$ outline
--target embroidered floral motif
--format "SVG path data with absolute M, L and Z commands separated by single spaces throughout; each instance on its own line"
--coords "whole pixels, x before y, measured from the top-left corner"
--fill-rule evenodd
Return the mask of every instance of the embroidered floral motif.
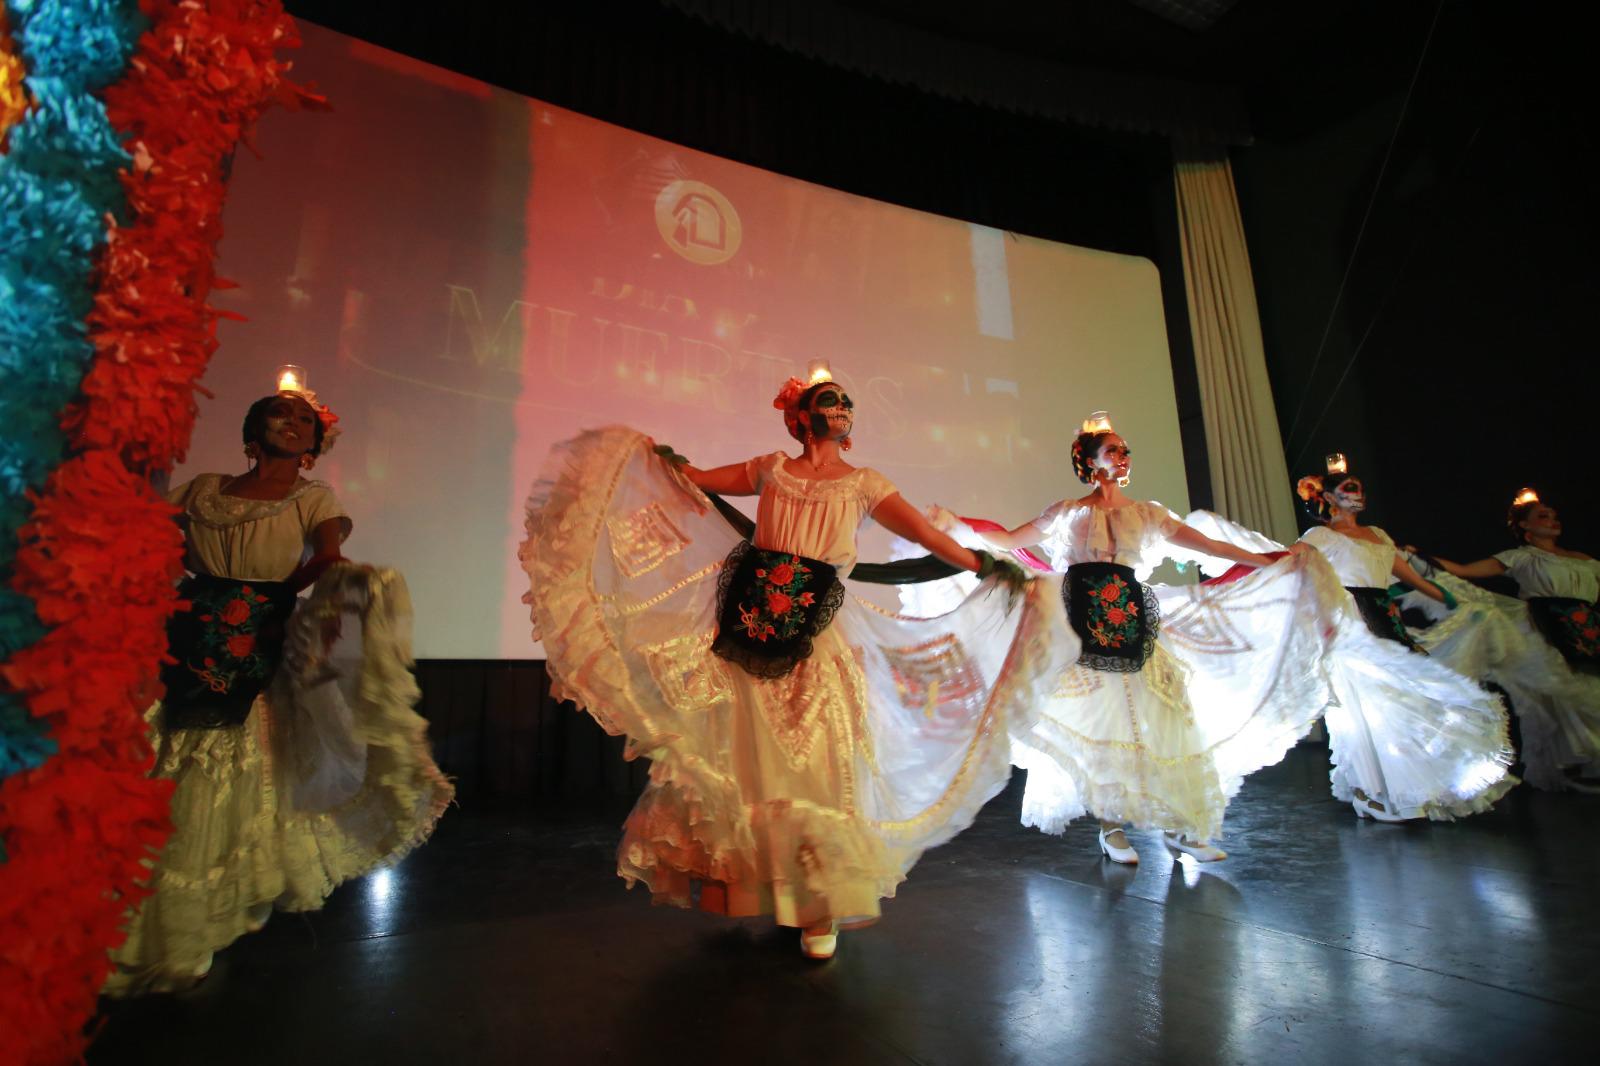
M 1590 605 L 1581 605 L 1559 616 L 1572 635 L 1574 650 L 1580 655 L 1586 658 L 1593 658 L 1600 654 L 1600 620 L 1596 619 L 1594 611 Z
M 781 559 L 776 565 L 757 567 L 754 575 L 761 581 L 756 591 L 757 605 L 739 604 L 740 619 L 749 637 L 765 642 L 771 636 L 782 642 L 790 640 L 801 632 L 807 617 L 795 607 L 810 607 L 814 602 L 814 593 L 802 590 L 811 582 L 813 572 L 799 556 L 782 553 L 760 552 L 763 561 Z
M 1347 586 L 1369 630 L 1377 637 L 1398 642 L 1420 654 L 1426 654 L 1405 626 L 1398 603 L 1386 589 L 1357 586 Z
M 1119 575 L 1109 573 L 1103 581 L 1097 582 L 1092 579 L 1085 584 L 1089 594 L 1087 629 L 1089 638 L 1101 648 L 1121 648 L 1140 637 L 1140 627 L 1137 620 L 1141 609 L 1139 604 L 1134 601 L 1129 584 Z
M 1600 606 L 1574 598 L 1550 597 L 1536 597 L 1528 601 L 1530 613 L 1535 623 L 1547 639 L 1575 666 L 1589 670 L 1595 669 L 1600 660 Z
M 1400 608 L 1395 598 L 1389 597 L 1385 604 L 1386 614 L 1397 632 L 1405 631 L 1405 626 Z
M 711 651 L 760 678 L 781 678 L 812 653 L 813 639 L 828 626 L 843 600 L 844 589 L 831 565 L 791 553 L 759 549 L 742 540 L 729 555 L 719 579 L 717 636 Z
M 202 625 L 198 641 L 186 664 L 214 693 L 228 693 L 241 678 L 264 684 L 274 668 L 275 660 L 261 653 L 257 643 L 257 633 L 264 621 L 274 613 L 268 606 L 271 597 L 258 593 L 249 583 L 234 589 L 212 586 L 196 592 L 192 600 L 192 610 Z
M 1096 670 L 1116 672 L 1136 672 L 1142 669 L 1152 650 L 1160 622 L 1160 606 L 1152 592 L 1136 579 L 1131 568 L 1119 564 L 1092 562 L 1072 564 L 1062 585 L 1062 595 L 1069 622 L 1083 643 L 1079 663 Z

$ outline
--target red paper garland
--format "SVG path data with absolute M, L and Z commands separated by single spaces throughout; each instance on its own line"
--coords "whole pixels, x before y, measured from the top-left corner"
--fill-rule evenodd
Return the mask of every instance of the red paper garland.
M 126 910 L 148 891 L 140 883 L 167 836 L 169 782 L 148 777 L 152 762 L 143 715 L 154 698 L 183 547 L 172 508 L 150 487 L 149 474 L 170 469 L 186 451 L 196 412 L 193 393 L 216 344 L 217 311 L 205 304 L 211 288 L 224 284 L 212 272 L 228 167 L 233 152 L 271 102 L 321 103 L 283 80 L 289 66 L 275 52 L 299 41 L 279 0 L 141 0 L 150 25 L 125 76 L 105 93 L 108 113 L 135 162 L 122 176 L 130 207 L 126 228 L 112 224 L 88 327 L 97 353 L 78 400 L 62 416 L 74 450 L 37 498 L 16 562 L 14 587 L 32 597 L 49 634 L 2 667 L 5 680 L 50 727 L 60 752 L 42 766 L 0 783 L 0 818 L 11 854 L 0 880 L 0 999 L 6 1054 L 19 1062 L 61 1062 L 82 1055 L 84 1027 L 109 968 L 108 950 L 123 941 Z

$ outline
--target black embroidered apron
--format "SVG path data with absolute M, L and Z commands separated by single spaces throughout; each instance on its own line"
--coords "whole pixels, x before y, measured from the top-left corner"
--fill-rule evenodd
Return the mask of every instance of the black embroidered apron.
M 1566 597 L 1535 597 L 1526 600 L 1532 620 L 1541 633 L 1567 660 L 1572 667 L 1590 672 L 1600 672 L 1600 605 Z
M 1427 654 L 1417 643 L 1405 626 L 1398 604 L 1386 588 L 1355 586 L 1346 586 L 1347 591 L 1353 596 L 1362 618 L 1371 633 L 1379 638 L 1399 642 L 1415 652 Z
M 756 677 L 771 679 L 785 676 L 813 653 L 813 639 L 829 625 L 845 594 L 834 566 L 792 553 L 760 549 L 742 540 L 728 556 L 719 579 L 717 635 L 711 650 Z
M 281 658 L 288 618 L 296 602 L 296 594 L 281 582 L 235 580 L 205 575 L 187 576 L 179 586 L 179 597 L 192 603 L 192 608 L 173 614 L 167 626 L 169 656 L 177 662 L 162 665 L 161 679 L 166 691 L 163 701 L 163 724 L 166 729 L 219 728 L 243 724 L 254 700 L 272 678 Z
M 1113 563 L 1091 562 L 1070 565 L 1062 583 L 1062 595 L 1069 622 L 1083 644 L 1079 664 L 1098 670 L 1128 673 L 1138 672 L 1150 656 L 1160 627 L 1160 609 L 1153 592 L 1135 578 L 1133 568 Z

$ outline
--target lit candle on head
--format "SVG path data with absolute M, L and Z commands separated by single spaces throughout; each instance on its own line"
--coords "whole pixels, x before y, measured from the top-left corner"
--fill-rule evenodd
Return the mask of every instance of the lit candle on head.
M 834 379 L 828 361 L 819 359 L 810 361 L 807 366 L 808 380 L 808 385 L 813 385 Z
M 1539 498 L 1535 490 L 1531 488 L 1525 488 L 1516 495 L 1513 501 L 1512 507 L 1521 506 L 1532 503 L 1538 502 Z
M 282 392 L 304 392 L 306 388 L 306 373 L 302 367 L 290 364 L 278 366 L 276 374 L 277 380 L 277 391 Z
M 1082 422 L 1081 433 L 1104 433 L 1113 431 L 1108 412 L 1102 410 L 1094 412 Z
M 1343 453 L 1334 453 L 1326 457 L 1326 470 L 1329 475 L 1341 475 L 1348 472 L 1348 461 Z

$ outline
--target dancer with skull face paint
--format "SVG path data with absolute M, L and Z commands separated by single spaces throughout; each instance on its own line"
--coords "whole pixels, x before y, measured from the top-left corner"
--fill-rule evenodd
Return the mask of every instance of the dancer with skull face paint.
M 1040 544 L 1053 569 L 1066 572 L 1058 587 L 1084 652 L 1061 674 L 1035 725 L 1017 737 L 1016 761 L 1028 770 L 1022 820 L 1056 834 L 1086 810 L 1100 818 L 1100 849 L 1116 863 L 1138 862 L 1122 825 L 1163 829 L 1168 846 L 1204 862 L 1226 858 L 1210 841 L 1220 831 L 1227 802 L 1250 772 L 1278 761 L 1314 721 L 1330 695 L 1321 675 L 1322 638 L 1312 619 L 1330 609 L 1341 593 L 1329 569 L 1309 550 L 1281 561 L 1205 537 L 1158 504 L 1129 499 L 1123 491 L 1131 472 L 1131 450 L 1102 411 L 1086 420 L 1072 447 L 1073 472 L 1093 490 L 1082 498 L 1061 500 L 1015 530 L 977 534 L 995 549 L 1016 551 Z M 1163 557 L 1181 548 L 1261 569 L 1253 577 L 1222 586 L 1152 589 L 1140 581 Z
M 856 410 L 839 383 L 788 381 L 773 402 L 802 453 L 775 452 L 715 469 L 698 469 L 637 432 L 614 426 L 558 445 L 529 502 L 528 538 L 519 553 L 530 580 L 529 600 L 555 687 L 652 761 L 649 785 L 627 820 L 617 862 L 621 878 L 646 884 L 657 901 L 735 916 L 771 915 L 778 924 L 801 929 L 801 950 L 812 959 L 832 956 L 839 930 L 871 923 L 922 852 L 962 830 L 1009 778 L 1008 732 L 1023 725 L 1066 653 L 1077 654 L 1059 606 L 1011 565 L 960 546 L 930 526 L 881 473 L 844 462 Z M 963 569 L 982 574 L 984 588 L 956 610 L 928 621 L 896 617 L 847 596 L 840 581 L 855 565 L 857 528 L 869 517 Z M 759 495 L 753 539 L 744 541 L 706 495 Z
M 454 792 L 428 753 L 425 722 L 412 710 L 418 692 L 409 672 L 410 604 L 400 574 L 349 563 L 341 552 L 352 523 L 327 483 L 301 477 L 334 442 L 336 418 L 306 391 L 283 391 L 253 403 L 244 421 L 243 440 L 252 467 L 243 475 L 203 474 L 170 491 L 168 498 L 181 508 L 189 573 L 179 592 L 193 606 L 174 615 L 168 629 L 170 662 L 163 670 L 164 699 L 149 710 L 157 775 L 173 780 L 172 833 L 152 871 L 152 893 L 132 915 L 127 941 L 112 953 L 115 968 L 103 992 L 113 996 L 181 990 L 207 975 L 215 952 L 264 923 L 274 908 L 301 912 L 319 908 L 336 885 L 394 859 L 425 839 Z M 314 593 L 302 602 L 297 593 L 315 583 Z
M 1326 618 L 1331 631 L 1330 675 L 1338 701 L 1324 715 L 1330 739 L 1333 793 L 1362 817 L 1391 823 L 1419 818 L 1447 820 L 1486 810 L 1518 781 L 1506 772 L 1512 760 L 1505 709 L 1499 697 L 1425 654 L 1405 626 L 1387 588 L 1394 578 L 1441 602 L 1452 599 L 1444 590 L 1415 572 L 1383 529 L 1362 525 L 1358 517 L 1366 508 L 1365 488 L 1342 454 L 1327 459 L 1326 473 L 1300 478 L 1296 495 L 1317 523 L 1299 540 L 1325 556 L 1348 591 L 1343 608 Z M 1187 520 L 1213 535 L 1264 552 L 1280 547 L 1269 539 L 1202 511 Z
M 1529 488 L 1517 494 L 1507 514 L 1507 528 L 1516 547 L 1468 564 L 1418 555 L 1415 564 L 1451 594 L 1460 606 L 1449 610 L 1427 601 L 1418 604 L 1435 622 L 1415 633 L 1420 644 L 1458 672 L 1492 681 L 1507 691 L 1519 720 L 1524 777 L 1530 785 L 1549 790 L 1600 791 L 1600 586 L 1600 561 L 1558 544 L 1562 529 L 1558 513 Z M 1508 574 L 1517 582 L 1520 600 L 1490 592 L 1463 579 L 1492 577 Z
M 1445 820 L 1485 810 L 1517 783 L 1507 772 L 1511 760 L 1506 713 L 1499 697 L 1419 652 L 1386 589 L 1392 577 L 1444 603 L 1449 595 L 1414 571 L 1382 528 L 1361 525 L 1359 517 L 1366 508 L 1365 488 L 1341 454 L 1329 457 L 1326 474 L 1300 478 L 1296 495 L 1319 522 L 1300 539 L 1325 555 L 1349 591 L 1362 623 L 1342 626 L 1336 646 L 1334 680 L 1339 703 L 1327 711 L 1334 794 L 1365 818 L 1394 822 L 1424 817 Z

